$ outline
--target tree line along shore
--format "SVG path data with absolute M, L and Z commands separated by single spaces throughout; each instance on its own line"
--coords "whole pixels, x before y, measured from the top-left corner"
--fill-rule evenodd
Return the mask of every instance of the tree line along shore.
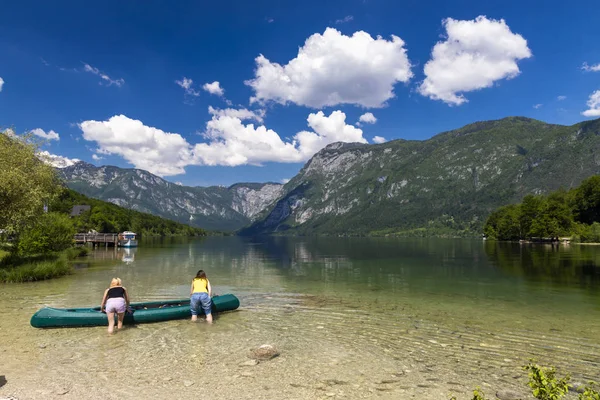
M 140 236 L 206 236 L 208 231 L 145 213 L 123 208 L 111 203 L 89 198 L 65 187 L 58 177 L 54 168 L 40 160 L 38 151 L 41 144 L 33 135 L 15 135 L 10 131 L 0 132 L 0 209 L 4 211 L 0 215 L 0 283 L 37 281 L 62 276 L 73 272 L 72 260 L 88 254 L 88 248 L 74 246 L 74 235 L 78 232 L 90 232 L 109 233 L 129 230 L 134 231 Z M 70 215 L 74 205 L 87 205 L 86 210 L 76 215 Z

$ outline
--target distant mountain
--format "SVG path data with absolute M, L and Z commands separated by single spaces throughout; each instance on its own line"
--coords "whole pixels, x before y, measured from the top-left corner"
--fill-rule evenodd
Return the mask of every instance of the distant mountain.
M 240 183 L 227 187 L 191 187 L 174 184 L 146 171 L 137 169 L 127 169 L 111 166 L 98 167 L 84 162 L 78 162 L 73 165 L 58 169 L 59 175 L 71 189 L 88 196 L 113 203 L 131 209 L 156 215 L 176 221 L 211 230 L 233 231 L 251 223 L 257 215 L 282 194 L 282 185 L 274 183 Z
M 502 205 L 520 201 L 526 194 L 537 194 L 576 186 L 585 178 L 600 173 L 600 119 L 569 126 L 554 125 L 523 117 L 511 117 L 494 121 L 479 122 L 420 141 L 397 140 L 377 145 L 335 143 L 318 152 L 286 186 L 280 199 L 265 209 L 252 225 L 242 230 L 242 234 L 288 233 L 293 234 L 399 234 L 404 235 L 457 234 L 472 235 L 481 233 L 482 226 L 491 211 Z

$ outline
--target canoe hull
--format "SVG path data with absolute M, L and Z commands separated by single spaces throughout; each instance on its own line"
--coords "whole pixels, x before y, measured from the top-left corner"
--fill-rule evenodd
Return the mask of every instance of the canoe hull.
M 64 309 L 45 307 L 36 312 L 32 317 L 30 322 L 33 327 L 40 328 L 67 327 L 100 326 L 108 326 L 107 314 L 100 312 L 100 307 L 90 308 L 72 308 Z M 132 313 L 125 313 L 124 324 L 132 324 L 156 322 L 179 319 L 190 318 L 189 298 L 179 300 L 159 301 L 140 303 L 131 303 Z M 235 310 L 239 307 L 239 299 L 231 293 L 219 296 L 213 296 L 212 301 L 212 312 L 216 313 Z

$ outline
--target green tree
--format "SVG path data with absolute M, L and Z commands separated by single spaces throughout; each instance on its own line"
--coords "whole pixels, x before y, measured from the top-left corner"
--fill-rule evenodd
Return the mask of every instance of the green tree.
M 544 201 L 541 196 L 528 195 L 524 197 L 522 202 L 520 206 L 520 211 L 519 222 L 522 234 L 522 237 L 532 237 L 537 235 L 533 234 L 532 229 L 533 223 L 539 216 Z M 539 231 L 540 227 L 536 227 L 536 231 Z
M 574 189 L 572 203 L 575 220 L 587 224 L 591 224 L 594 222 L 600 222 L 600 176 L 597 175 L 584 180 L 578 188 Z
M 72 246 L 74 235 L 76 232 L 74 225 L 70 218 L 66 214 L 54 213 L 43 213 L 36 221 L 19 235 L 18 244 L 19 253 L 26 255 L 35 254 L 43 254 L 62 251 Z
M 36 155 L 39 147 L 39 142 L 34 141 L 31 135 L 16 136 L 10 131 L 0 132 L 0 228 L 11 233 L 17 233 L 43 213 L 43 206 L 53 198 L 58 192 L 59 188 L 57 175 L 52 167 L 43 163 Z

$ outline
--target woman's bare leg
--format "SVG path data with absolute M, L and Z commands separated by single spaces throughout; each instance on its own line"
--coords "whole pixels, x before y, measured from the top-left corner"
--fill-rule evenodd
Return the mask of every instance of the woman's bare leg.
M 111 334 L 114 332 L 114 312 L 107 312 L 108 324 L 108 333 Z
M 192 315 L 191 320 L 192 322 L 196 322 L 197 320 L 197 315 Z
M 212 323 L 213 321 L 213 319 L 212 314 L 208 314 L 207 316 L 206 314 L 206 322 L 208 323 Z
M 123 325 L 123 321 L 124 319 L 125 313 L 117 313 L 118 321 L 117 328 L 118 330 L 122 329 Z

